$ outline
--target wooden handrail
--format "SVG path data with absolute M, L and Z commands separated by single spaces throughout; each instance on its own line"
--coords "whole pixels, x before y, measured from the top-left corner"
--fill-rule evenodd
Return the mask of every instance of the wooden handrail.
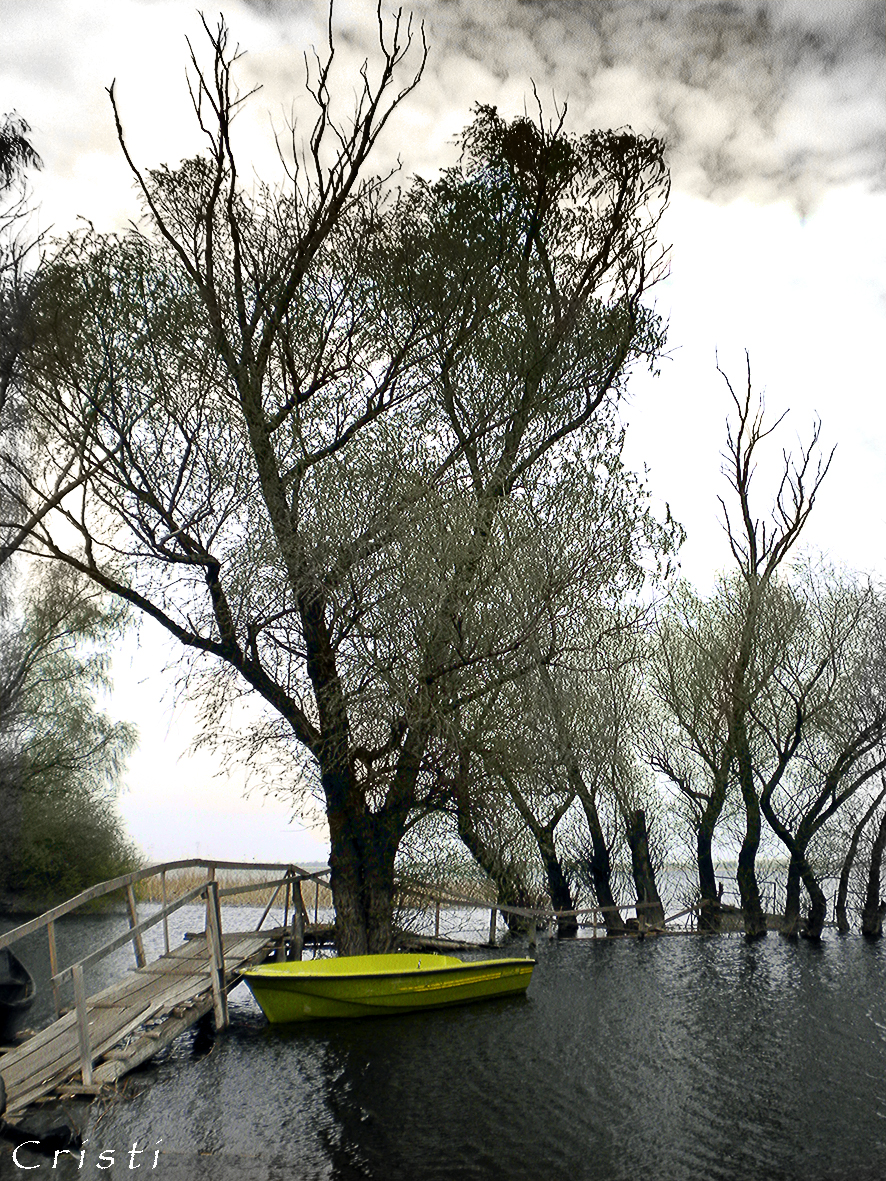
M 73 978 L 74 967 L 87 968 L 111 952 L 138 937 L 145 931 L 162 921 L 167 916 L 197 898 L 205 895 L 208 883 L 194 887 L 161 911 L 131 928 L 81 959 L 78 963 L 61 970 L 50 979 L 57 987 Z
M 447 906 L 486 910 L 493 909 L 504 914 L 512 914 L 528 918 L 537 917 L 553 918 L 566 917 L 574 917 L 597 914 L 602 915 L 610 911 L 635 910 L 646 910 L 657 908 L 661 904 L 633 902 L 615 905 L 611 907 L 596 907 L 578 908 L 571 910 L 557 910 L 550 907 L 544 908 L 529 908 L 512 906 L 485 899 L 456 898 L 444 895 L 440 896 L 430 893 L 425 893 L 408 887 L 406 892 L 409 897 L 434 903 L 439 899 Z
M 0 936 L 0 949 L 7 947 L 88 903 L 151 877 L 174 870 L 194 868 L 203 868 L 214 871 L 220 869 L 280 870 L 287 874 L 291 872 L 299 879 L 321 880 L 330 870 L 310 872 L 292 863 L 270 863 L 219 861 L 212 861 L 200 859 L 187 859 L 153 865 L 95 885 L 27 922 Z

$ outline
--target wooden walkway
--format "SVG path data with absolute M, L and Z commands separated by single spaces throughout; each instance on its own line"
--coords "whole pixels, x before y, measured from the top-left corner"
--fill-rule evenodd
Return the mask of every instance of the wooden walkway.
M 7 1113 L 15 1113 L 48 1094 L 93 1093 L 138 1066 L 213 1009 L 211 950 L 205 937 L 196 938 L 147 965 L 130 971 L 126 977 L 86 1000 L 91 1057 L 95 1064 L 92 1084 L 81 1082 L 81 1045 L 76 1013 L 71 1011 L 21 1045 L 0 1057 L 0 1068 L 7 1092 Z M 223 934 L 225 985 L 227 991 L 238 983 L 243 970 L 265 960 L 285 932 L 281 930 Z
M 217 1030 L 228 1026 L 227 994 L 248 968 L 261 962 L 285 943 L 287 952 L 300 959 L 304 942 L 323 943 L 331 937 L 332 927 L 318 921 L 319 891 L 328 870 L 312 873 L 291 864 L 202 861 L 197 859 L 150 866 L 94 886 L 0 936 L 1 949 L 44 930 L 48 941 L 52 998 L 57 1020 L 20 1045 L 0 1053 L 0 1071 L 6 1094 L 6 1112 L 13 1114 L 44 1098 L 62 1095 L 94 1095 L 157 1053 L 211 1011 Z M 60 967 L 55 925 L 72 913 L 122 892 L 125 896 L 130 928 L 68 967 Z M 127 943 L 132 943 L 136 964 L 124 977 L 91 997 L 86 996 L 84 971 Z M 223 932 L 221 901 L 273 890 L 255 931 Z M 169 917 L 187 904 L 198 905 L 205 915 L 204 932 L 185 936 L 185 945 L 173 948 L 170 941 Z M 156 879 L 162 904 L 152 914 L 139 920 L 135 888 L 151 885 L 148 879 Z M 279 871 L 283 876 L 267 881 L 246 880 L 220 887 L 216 871 Z M 162 922 L 164 954 L 148 964 L 143 939 L 144 932 Z M 203 879 L 170 901 L 171 880 L 181 870 Z M 282 891 L 283 926 L 261 930 Z M 314 923 L 310 924 L 302 893 L 304 882 L 314 883 Z M 75 1005 L 67 1012 L 61 1008 L 61 990 L 72 985 Z

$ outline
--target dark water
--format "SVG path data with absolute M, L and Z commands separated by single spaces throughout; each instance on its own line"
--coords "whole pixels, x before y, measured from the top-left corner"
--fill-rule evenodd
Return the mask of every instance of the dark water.
M 683 936 L 635 942 L 538 943 L 538 965 L 528 996 L 456 1009 L 372 1020 L 270 1028 L 243 985 L 231 997 L 232 1026 L 202 1057 L 191 1033 L 130 1079 L 124 1096 L 91 1109 L 87 1117 L 85 1162 L 19 1157 L 54 1177 L 153 1177 L 189 1181 L 323 1179 L 393 1181 L 446 1181 L 535 1178 L 573 1181 L 857 1181 L 886 1178 L 886 945 L 830 935 L 820 947 L 770 938 L 750 945 L 740 937 Z M 1 1177 L 24 1177 L 4 1150 L 0 1158 Z M 114 1166 L 101 1172 L 96 1166 L 100 1149 L 115 1151 Z M 143 1156 L 128 1156 L 135 1140 Z

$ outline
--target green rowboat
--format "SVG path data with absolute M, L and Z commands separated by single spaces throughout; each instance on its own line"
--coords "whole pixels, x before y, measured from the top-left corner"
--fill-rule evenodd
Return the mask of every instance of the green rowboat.
M 412 953 L 357 956 L 261 965 L 244 973 L 244 978 L 270 1023 L 286 1023 L 320 1018 L 382 1016 L 391 1013 L 461 1004 L 525 991 L 529 985 L 535 961 L 531 959 L 490 959 L 467 962 L 451 956 Z

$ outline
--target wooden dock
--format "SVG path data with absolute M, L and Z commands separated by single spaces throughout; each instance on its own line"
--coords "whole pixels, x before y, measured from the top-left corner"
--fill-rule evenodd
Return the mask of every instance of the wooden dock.
M 321 940 L 328 930 L 320 923 L 309 924 L 301 894 L 301 882 L 319 877 L 293 866 L 239 866 L 235 863 L 207 863 L 207 880 L 139 923 L 132 887 L 134 879 L 162 873 L 165 893 L 166 872 L 195 863 L 170 863 L 98 886 L 1 937 L 0 946 L 10 945 L 44 927 L 47 931 L 53 972 L 51 983 L 58 1017 L 51 1025 L 0 1056 L 0 1072 L 6 1092 L 6 1114 L 12 1116 L 45 1097 L 76 1094 L 92 1096 L 150 1058 L 210 1012 L 218 1029 L 228 1025 L 227 993 L 240 982 L 243 972 L 286 944 L 300 957 L 303 942 Z M 55 948 L 56 920 L 105 894 L 125 889 L 130 907 L 130 929 L 70 967 L 59 970 Z M 271 887 L 276 888 L 256 931 L 223 932 L 220 897 Z M 121 979 L 87 999 L 84 988 L 83 970 L 126 942 L 132 942 L 137 965 Z M 184 904 L 202 900 L 206 907 L 206 931 L 186 937 L 185 944 L 172 948 L 169 943 L 168 916 Z M 220 889 L 215 879 L 216 868 L 273 868 L 285 871 L 280 880 Z M 148 964 L 141 935 L 147 928 L 163 922 L 165 953 Z M 260 930 L 278 893 L 285 886 L 284 926 Z M 74 1008 L 67 1012 L 60 1010 L 59 995 L 65 984 L 73 984 Z M 291 900 L 292 924 L 288 925 Z
M 86 1003 L 88 1033 L 94 1066 L 91 1083 L 81 1083 L 81 1049 L 76 1010 L 72 1011 L 0 1058 L 0 1068 L 7 1092 L 7 1112 L 15 1113 L 48 1093 L 90 1093 L 135 1068 L 214 1008 L 209 946 L 206 938 L 187 943 L 89 998 Z M 226 988 L 234 987 L 245 969 L 265 959 L 280 939 L 275 932 L 253 932 L 223 936 Z

